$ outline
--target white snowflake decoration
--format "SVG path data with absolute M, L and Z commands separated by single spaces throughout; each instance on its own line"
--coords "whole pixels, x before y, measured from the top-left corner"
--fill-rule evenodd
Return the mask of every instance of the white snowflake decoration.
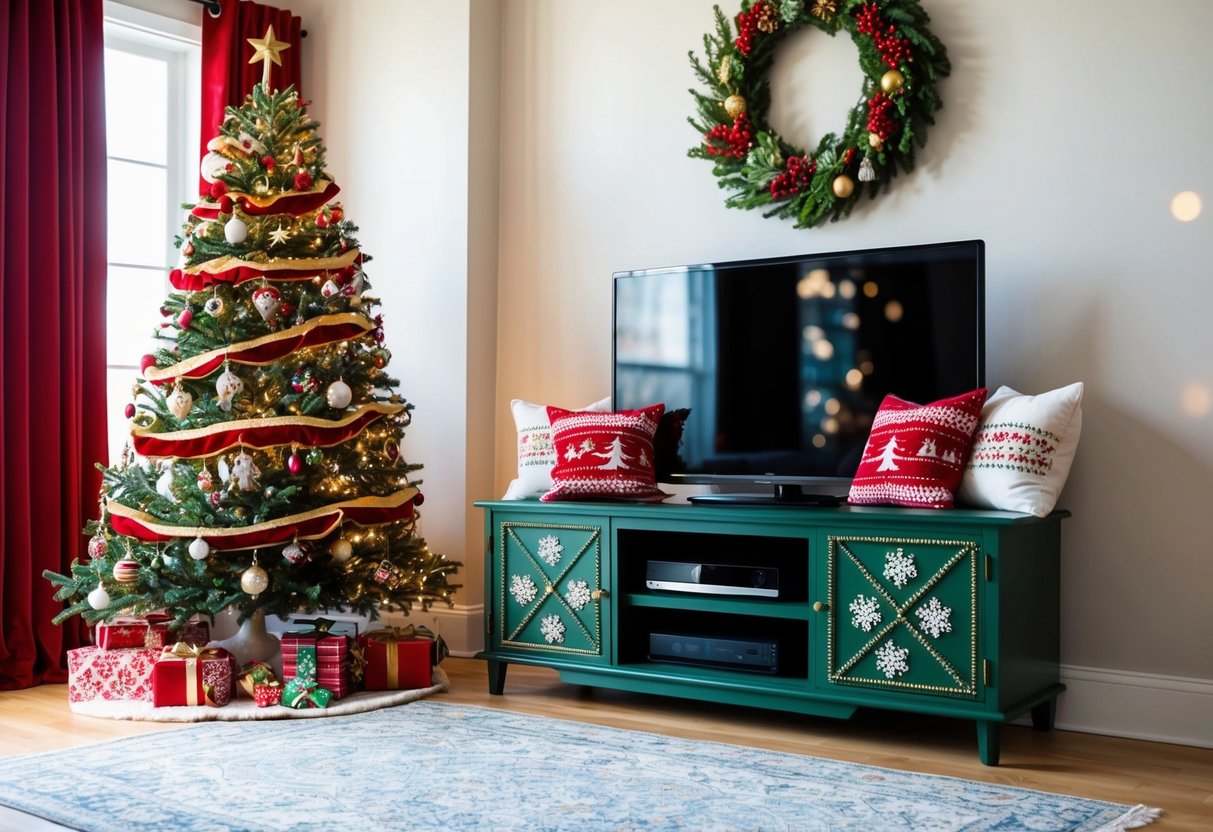
M 894 552 L 887 553 L 883 574 L 886 579 L 891 581 L 897 588 L 903 588 L 918 575 L 913 554 L 905 554 L 903 548 L 899 548 Z
M 907 659 L 909 652 L 908 648 L 899 647 L 890 641 L 883 644 L 876 652 L 877 659 L 876 666 L 889 679 L 902 675 L 909 670 Z
M 591 599 L 591 593 L 587 581 L 583 580 L 570 580 L 567 585 L 566 600 L 572 608 L 579 611 L 585 607 Z
M 870 631 L 881 622 L 882 618 L 879 608 L 879 601 L 874 597 L 868 598 L 861 594 L 849 604 L 849 609 L 853 615 L 851 622 L 853 626 L 866 632 Z
M 917 608 L 916 613 L 920 620 L 922 629 L 933 637 L 938 638 L 943 633 L 952 631 L 950 616 L 952 611 L 949 607 L 942 605 L 937 597 L 932 597 L 925 605 Z
M 513 575 L 511 578 L 511 584 L 510 591 L 517 603 L 522 606 L 526 606 L 534 600 L 538 591 L 537 584 L 528 576 Z
M 556 536 L 552 535 L 548 535 L 539 539 L 538 544 L 538 553 L 539 557 L 551 566 L 555 566 L 561 559 L 564 547 Z
M 563 643 L 564 640 L 565 626 L 558 616 L 554 614 L 542 618 L 540 624 L 540 630 L 545 639 L 549 644 L 556 643 Z

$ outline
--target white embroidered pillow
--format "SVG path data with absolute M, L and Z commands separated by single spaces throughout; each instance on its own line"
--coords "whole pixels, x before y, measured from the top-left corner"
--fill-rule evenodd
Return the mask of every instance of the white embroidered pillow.
M 973 448 L 956 495 L 957 502 L 974 506 L 1046 516 L 1053 510 L 1068 477 L 1081 433 L 1083 384 L 1079 382 L 1035 396 L 1021 394 L 1009 387 L 1002 386 L 986 401 L 975 436 Z
M 557 460 L 552 439 L 552 430 L 546 405 L 532 403 L 518 398 L 510 401 L 517 434 L 517 478 L 510 483 L 502 500 L 538 499 L 552 488 L 551 472 Z M 607 397 L 579 409 L 583 411 L 606 412 L 611 411 L 611 399 Z

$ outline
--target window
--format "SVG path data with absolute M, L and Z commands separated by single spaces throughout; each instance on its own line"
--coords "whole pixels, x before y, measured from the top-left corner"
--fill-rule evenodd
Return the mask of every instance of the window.
M 139 359 L 155 345 L 151 335 L 160 319 L 158 309 L 170 287 L 167 278 L 179 255 L 172 242 L 182 221 L 181 203 L 196 200 L 197 186 L 200 38 L 200 27 L 113 3 L 106 3 L 105 54 L 108 186 L 107 353 L 107 405 L 110 459 L 117 462 L 128 437 L 128 424 L 122 415 L 139 369 Z

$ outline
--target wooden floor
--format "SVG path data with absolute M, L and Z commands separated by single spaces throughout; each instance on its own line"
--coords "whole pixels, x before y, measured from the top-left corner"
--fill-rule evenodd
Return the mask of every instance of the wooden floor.
M 452 658 L 443 663 L 452 684 L 442 700 L 696 739 L 701 739 L 1025 787 L 1123 803 L 1163 807 L 1165 814 L 1148 829 L 1168 832 L 1213 830 L 1213 750 L 1060 731 L 1042 732 L 1012 725 L 1004 729 L 1001 766 L 985 767 L 978 762 L 974 726 L 961 721 L 884 712 L 860 711 L 852 720 L 837 720 L 707 704 L 563 684 L 553 670 L 510 666 L 504 696 L 488 695 L 486 667 L 482 661 Z M 105 720 L 74 716 L 67 708 L 65 686 L 50 685 L 23 691 L 0 693 L 0 755 L 48 751 L 136 733 L 177 729 L 176 725 Z

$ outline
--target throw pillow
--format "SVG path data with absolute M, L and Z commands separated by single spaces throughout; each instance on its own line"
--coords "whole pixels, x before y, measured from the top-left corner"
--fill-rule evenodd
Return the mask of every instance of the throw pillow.
M 990 397 L 982 411 L 971 454 L 957 492 L 957 500 L 974 506 L 1046 516 L 1053 510 L 1067 479 L 1075 455 L 1081 429 L 1083 384 L 1079 382 L 1038 395 L 1022 395 L 1010 387 L 1002 386 Z
M 923 405 L 908 402 L 893 395 L 885 396 L 876 415 L 847 501 L 854 504 L 886 504 L 925 508 L 951 508 L 987 392 L 981 388 L 962 395 Z
M 607 413 L 570 411 L 555 407 L 548 408 L 557 460 L 552 472 L 553 487 L 540 498 L 545 501 L 613 499 L 660 501 L 667 496 L 656 487 L 653 439 L 664 410 L 664 404 L 655 404 L 644 408 Z
M 552 440 L 551 425 L 547 412 L 547 406 L 515 398 L 511 403 L 511 410 L 517 431 L 517 477 L 509 485 L 502 500 L 537 499 L 552 488 L 551 472 L 556 460 Z M 605 412 L 611 410 L 611 398 L 607 397 L 583 407 L 582 411 Z

